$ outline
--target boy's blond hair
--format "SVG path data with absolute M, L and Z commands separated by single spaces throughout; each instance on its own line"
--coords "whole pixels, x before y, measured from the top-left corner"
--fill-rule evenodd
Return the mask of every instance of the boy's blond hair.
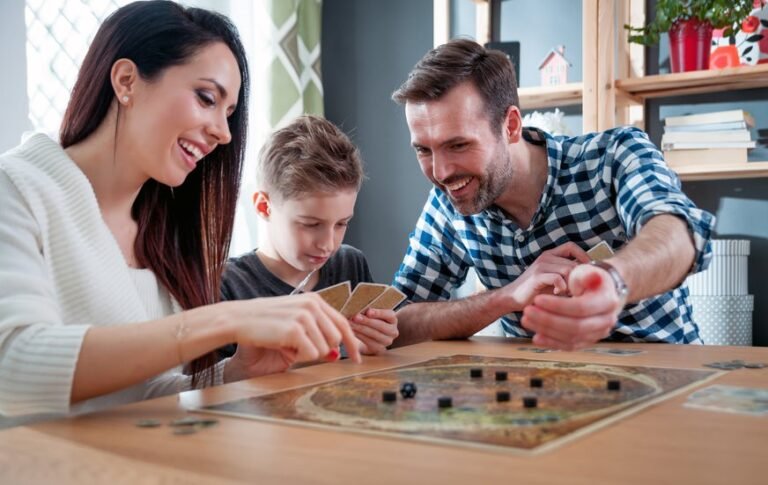
M 331 192 L 347 189 L 359 190 L 364 177 L 359 151 L 347 136 L 331 122 L 323 118 L 310 115 L 305 115 L 297 118 L 287 126 L 274 132 L 260 151 L 257 173 L 259 189 L 286 199 L 295 199 L 312 192 Z

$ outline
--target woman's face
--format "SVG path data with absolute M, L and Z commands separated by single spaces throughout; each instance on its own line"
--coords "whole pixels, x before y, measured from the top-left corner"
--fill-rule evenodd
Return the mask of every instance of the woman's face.
M 125 163 L 135 163 L 141 178 L 150 178 L 172 187 L 181 185 L 187 176 L 205 156 L 221 144 L 226 144 L 232 141 L 227 119 L 235 110 L 241 83 L 241 77 L 236 58 L 226 44 L 219 42 L 204 47 L 184 64 L 167 68 L 155 79 L 148 82 L 140 78 L 120 121 L 119 132 L 119 158 Z

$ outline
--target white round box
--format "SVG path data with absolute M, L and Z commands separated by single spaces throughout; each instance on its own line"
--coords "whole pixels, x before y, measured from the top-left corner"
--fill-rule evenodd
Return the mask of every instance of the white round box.
M 689 299 L 693 307 L 693 319 L 699 327 L 701 337 L 706 345 L 724 345 L 747 346 L 752 345 L 752 314 L 754 302 L 754 295 L 719 295 L 699 296 L 691 295 Z
M 689 276 L 686 281 L 691 295 L 747 295 L 748 257 L 750 253 L 750 240 L 727 240 L 712 240 L 713 259 L 708 269 L 702 272 Z

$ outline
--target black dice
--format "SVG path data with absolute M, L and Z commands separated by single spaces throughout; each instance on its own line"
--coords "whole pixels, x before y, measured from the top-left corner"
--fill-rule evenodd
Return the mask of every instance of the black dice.
M 412 382 L 405 382 L 401 387 L 400 392 L 403 398 L 407 399 L 415 397 L 417 390 L 416 385 Z

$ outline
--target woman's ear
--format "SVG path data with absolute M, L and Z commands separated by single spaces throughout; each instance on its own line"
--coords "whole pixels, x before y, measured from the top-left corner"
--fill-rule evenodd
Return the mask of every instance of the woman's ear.
M 266 192 L 258 191 L 253 194 L 253 203 L 257 214 L 264 219 L 268 220 L 271 213 L 271 204 L 269 196 Z
M 138 73 L 138 69 L 134 62 L 129 59 L 122 58 L 117 60 L 112 66 L 111 75 L 111 81 L 115 95 L 119 103 L 126 106 L 131 104 L 136 93 L 137 87 L 137 82 L 139 77 Z

